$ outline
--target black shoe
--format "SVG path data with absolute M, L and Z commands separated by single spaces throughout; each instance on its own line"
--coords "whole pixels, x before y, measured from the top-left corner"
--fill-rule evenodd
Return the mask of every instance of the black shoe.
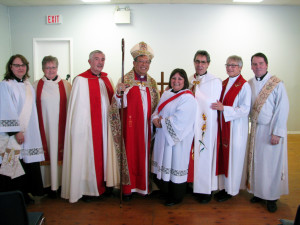
M 198 197 L 198 201 L 203 204 L 206 204 L 210 202 L 212 197 L 212 195 L 210 194 L 199 194 Z
M 106 187 L 106 189 L 104 193 L 103 194 L 104 197 L 110 197 L 114 195 L 113 192 L 113 187 Z
M 128 195 L 123 195 L 122 198 L 124 202 L 129 202 L 132 198 L 132 194 Z
M 31 198 L 27 193 L 23 193 L 24 198 L 26 205 L 33 204 L 35 203 L 34 199 Z
M 180 203 L 182 201 L 177 200 L 170 199 L 166 200 L 166 201 L 164 205 L 167 206 L 173 206 Z
M 277 209 L 276 200 L 274 201 L 267 201 L 267 207 L 268 211 L 273 213 L 273 212 L 277 211 Z
M 90 196 L 84 195 L 82 198 L 83 201 L 87 203 L 94 201 L 93 200 L 93 196 Z
M 58 191 L 53 191 L 51 190 L 49 191 L 47 196 L 52 199 L 56 199 L 58 195 L 57 192 Z
M 250 202 L 253 203 L 257 203 L 262 201 L 264 200 L 258 197 L 254 196 L 255 197 L 251 198 Z
M 225 192 L 224 193 L 226 194 L 221 195 L 218 197 L 216 197 L 217 202 L 223 202 L 227 201 L 227 200 L 232 198 L 232 195 L 228 194 Z
M 214 194 L 214 198 L 217 199 L 222 196 L 226 194 L 225 190 L 224 189 Z

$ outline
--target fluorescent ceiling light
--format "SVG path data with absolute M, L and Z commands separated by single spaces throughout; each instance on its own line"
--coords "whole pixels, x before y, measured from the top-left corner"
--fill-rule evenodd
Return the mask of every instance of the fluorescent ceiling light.
M 110 2 L 110 0 L 81 0 L 82 2 L 91 3 L 104 2 Z
M 258 3 L 264 1 L 262 0 L 233 0 L 233 2 L 237 2 L 250 3 Z

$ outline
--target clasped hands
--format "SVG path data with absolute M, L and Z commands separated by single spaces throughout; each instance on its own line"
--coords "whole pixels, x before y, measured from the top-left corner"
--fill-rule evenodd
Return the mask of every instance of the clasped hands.
M 153 119 L 153 123 L 156 128 L 162 128 L 161 122 L 162 118 L 161 116 L 158 118 Z
M 223 111 L 224 109 L 224 108 L 223 104 L 219 101 L 217 100 L 216 102 L 211 104 L 211 108 L 215 110 Z

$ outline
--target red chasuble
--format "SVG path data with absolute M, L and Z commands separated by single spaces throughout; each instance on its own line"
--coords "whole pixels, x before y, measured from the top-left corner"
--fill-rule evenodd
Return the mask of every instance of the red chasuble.
M 219 118 L 218 120 L 219 125 L 218 128 L 218 142 L 216 171 L 216 175 L 226 174 L 225 175 L 227 178 L 228 174 L 228 169 L 230 145 L 230 131 L 231 123 L 230 121 L 226 122 L 225 121 L 223 113 L 222 115 L 222 122 L 221 120 L 222 125 L 221 127 L 220 120 Z M 236 80 L 230 89 L 227 93 L 224 99 L 223 99 L 227 84 L 229 80 L 229 78 L 223 81 L 222 86 L 222 90 L 220 100 L 223 104 L 225 106 L 232 106 L 236 97 L 242 88 L 246 80 L 240 75 Z M 220 113 L 219 111 L 219 115 L 220 117 Z
M 107 76 L 107 74 L 102 72 L 99 77 L 92 74 L 90 69 L 85 72 L 77 76 L 79 76 L 88 79 L 90 103 L 91 122 L 92 128 L 92 134 L 94 153 L 95 168 L 96 172 L 97 184 L 99 194 L 104 193 L 105 189 L 104 179 L 103 156 L 103 143 L 102 124 L 102 120 L 101 97 L 99 79 L 100 77 L 104 81 L 109 98 L 109 101 L 111 101 L 113 94 L 113 89 L 111 84 Z
M 60 96 L 59 119 L 58 124 L 59 124 L 58 129 L 58 164 L 61 164 L 63 159 L 64 139 L 65 134 L 66 118 L 67 109 L 66 108 L 67 100 L 65 88 L 62 80 L 58 82 L 58 84 Z M 39 125 L 41 136 L 42 143 L 44 151 L 45 158 L 45 162 L 40 163 L 43 165 L 49 165 L 50 163 L 50 159 L 45 132 L 43 118 L 42 113 L 42 109 L 41 96 L 44 84 L 44 80 L 40 79 L 37 86 L 37 97 L 36 101 L 37 105 L 37 110 L 39 121 Z
M 147 118 L 144 118 L 142 98 L 141 97 L 139 86 L 133 86 L 130 90 L 127 95 L 127 108 L 123 109 L 124 120 L 123 121 L 123 128 L 124 138 L 130 178 L 131 185 L 123 185 L 123 194 L 130 194 L 132 189 L 137 188 L 141 190 L 146 190 L 146 180 L 149 177 L 145 177 L 146 170 L 145 165 L 146 156 L 145 149 L 146 144 L 148 145 L 148 149 L 147 156 L 149 158 L 151 134 L 150 118 L 151 116 L 151 101 L 150 92 L 148 88 L 146 88 L 147 94 L 147 99 L 148 107 Z M 148 143 L 145 143 L 145 136 L 144 119 L 146 119 L 148 124 Z

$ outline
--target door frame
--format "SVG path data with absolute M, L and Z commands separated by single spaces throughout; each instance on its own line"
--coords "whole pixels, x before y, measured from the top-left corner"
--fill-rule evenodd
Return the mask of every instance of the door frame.
M 70 43 L 69 44 L 69 51 L 68 53 L 70 61 L 69 69 L 70 73 L 70 77 L 69 81 L 71 82 L 71 81 L 73 77 L 73 42 L 72 38 L 33 38 L 33 65 L 34 71 L 33 77 L 35 81 L 38 75 L 39 71 L 38 70 L 37 72 L 38 68 L 36 65 L 40 64 L 41 62 L 37 61 L 39 60 L 37 56 L 38 54 L 38 43 L 45 42 L 61 42 L 61 41 Z

